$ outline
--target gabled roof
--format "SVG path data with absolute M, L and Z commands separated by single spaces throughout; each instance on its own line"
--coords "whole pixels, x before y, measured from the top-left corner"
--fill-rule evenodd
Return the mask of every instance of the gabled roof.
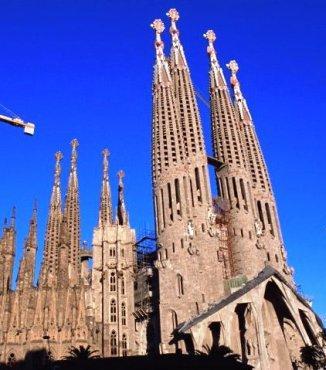
M 189 320 L 185 322 L 180 324 L 177 330 L 180 333 L 184 333 L 192 327 L 223 308 L 232 302 L 236 300 L 251 290 L 255 288 L 263 282 L 273 276 L 275 277 L 292 290 L 300 302 L 308 308 L 313 311 L 320 326 L 323 328 L 323 325 L 321 320 L 318 316 L 312 309 L 308 303 L 285 279 L 280 273 L 271 266 L 267 266 L 254 278 L 249 281 L 240 289 L 219 301 L 213 304 L 206 310 Z

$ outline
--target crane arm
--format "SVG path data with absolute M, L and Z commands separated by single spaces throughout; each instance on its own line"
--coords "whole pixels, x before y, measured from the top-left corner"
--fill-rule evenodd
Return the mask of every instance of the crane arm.
M 25 122 L 22 119 L 18 118 L 14 118 L 3 115 L 0 115 L 0 122 L 4 122 L 9 124 L 13 126 L 19 127 L 24 129 L 24 133 L 29 135 L 33 135 L 34 134 L 35 126 L 33 123 Z

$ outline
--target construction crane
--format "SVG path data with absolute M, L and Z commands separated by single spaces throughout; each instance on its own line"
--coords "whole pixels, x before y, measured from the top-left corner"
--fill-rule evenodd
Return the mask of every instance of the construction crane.
M 9 115 L 1 115 L 0 113 L 0 122 L 2 122 L 18 127 L 23 128 L 25 134 L 30 135 L 34 135 L 35 127 L 34 123 L 26 122 L 24 121 L 13 112 L 1 104 L 0 105 Z
M 25 134 L 32 135 L 34 135 L 35 125 L 32 123 L 28 122 L 24 122 L 22 119 L 18 118 L 13 118 L 8 116 L 2 115 L 0 115 L 0 122 L 2 122 L 10 124 L 10 125 L 18 127 L 23 128 Z

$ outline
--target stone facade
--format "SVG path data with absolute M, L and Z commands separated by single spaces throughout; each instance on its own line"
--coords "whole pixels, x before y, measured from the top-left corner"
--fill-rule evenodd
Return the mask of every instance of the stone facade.
M 119 171 L 118 202 L 115 220 L 113 216 L 109 172 L 108 149 L 103 150 L 103 171 L 98 222 L 94 230 L 92 251 L 80 245 L 80 212 L 77 167 L 77 140 L 73 140 L 67 194 L 64 206 L 61 197 L 61 152 L 56 152 L 54 178 L 50 203 L 42 264 L 38 284 L 34 286 L 37 243 L 37 212 L 34 208 L 19 270 L 16 289 L 11 290 L 16 234 L 14 211 L 9 225 L 5 224 L 0 242 L 0 361 L 12 361 L 23 358 L 29 350 L 44 349 L 55 359 L 63 358 L 71 346 L 90 345 L 104 357 L 169 353 L 193 353 L 225 344 L 241 356 L 242 360 L 258 369 L 285 369 L 300 368 L 300 346 L 319 343 L 318 333 L 322 330 L 322 324 L 307 302 L 296 292 L 292 276 L 292 269 L 288 267 L 271 183 L 250 112 L 237 78 L 238 66 L 234 60 L 229 63 L 234 99 L 232 99 L 214 46 L 215 34 L 210 29 L 204 36 L 208 40 L 210 109 L 214 157 L 207 157 L 196 95 L 177 24 L 179 13 L 172 8 L 167 14 L 171 22 L 170 30 L 172 45 L 169 58 L 165 58 L 162 37 L 164 26 L 161 20 L 154 21 L 156 55 L 153 82 L 152 167 L 156 236 L 137 239 L 135 231 L 130 225 L 124 197 L 123 171 Z M 213 199 L 207 164 L 214 164 L 219 197 Z M 145 250 L 141 243 L 149 239 L 156 245 L 150 250 Z M 91 258 L 93 262 L 91 269 L 88 262 Z

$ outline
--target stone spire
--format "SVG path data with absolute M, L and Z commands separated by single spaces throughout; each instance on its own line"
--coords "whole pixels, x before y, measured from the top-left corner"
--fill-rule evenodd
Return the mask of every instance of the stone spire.
M 120 170 L 117 175 L 118 175 L 119 182 L 118 189 L 118 202 L 117 217 L 117 221 L 119 225 L 128 225 L 128 215 L 126 211 L 126 209 L 124 197 L 124 189 L 123 178 L 125 175 L 124 171 Z
M 108 159 L 110 154 L 107 148 L 102 151 L 103 159 L 103 171 L 102 186 L 100 199 L 99 222 L 99 227 L 104 227 L 107 223 L 112 225 L 112 203 L 110 186 L 109 181 L 109 164 Z
M 171 19 L 170 33 L 172 37 L 172 44 L 170 61 L 172 82 L 173 80 L 174 91 L 180 122 L 182 129 L 182 135 L 186 157 L 189 157 L 203 153 L 205 154 L 204 142 L 201 122 L 194 89 L 191 78 L 183 47 L 179 37 L 179 31 L 177 27 L 177 22 L 179 19 L 179 12 L 175 9 L 171 9 L 167 12 L 167 16 Z
M 21 261 L 18 275 L 18 279 L 17 286 L 19 291 L 23 291 L 29 289 L 33 287 L 35 270 L 35 261 L 37 249 L 37 206 L 35 202 L 31 219 L 30 219 L 28 235 L 25 241 L 23 256 Z
M 68 255 L 69 265 L 69 275 L 71 279 L 75 280 L 76 284 L 79 279 L 80 269 L 80 217 L 79 194 L 78 182 L 77 173 L 77 148 L 79 144 L 76 138 L 71 141 L 72 152 L 71 157 L 71 165 L 68 183 L 68 188 L 65 207 L 65 216 L 67 221 L 68 239 L 68 243 L 69 251 Z
M 156 32 L 156 61 L 154 69 L 153 89 L 152 154 L 153 185 L 156 227 L 159 247 L 156 264 L 160 286 L 160 298 L 159 308 L 161 328 L 161 345 L 167 353 L 172 349 L 169 343 L 172 330 L 171 323 L 171 309 L 181 321 L 186 311 L 191 315 L 205 306 L 206 302 L 212 302 L 220 296 L 223 289 L 223 284 L 216 284 L 216 281 L 222 282 L 222 270 L 215 258 L 219 244 L 215 237 L 210 236 L 206 227 L 208 215 L 211 210 L 211 197 L 206 166 L 207 159 L 205 154 L 198 111 L 188 68 L 176 27 L 178 13 L 173 9 L 168 13 L 172 21 L 171 31 L 173 40 L 170 65 L 171 74 L 163 53 L 163 44 L 161 40 L 161 33 L 164 29 L 162 21 L 156 19 L 152 26 Z M 178 298 L 171 289 L 172 284 L 179 287 Z M 186 285 L 192 289 L 183 290 Z M 208 260 L 217 262 L 208 264 Z M 182 93 L 182 98 L 176 96 Z
M 68 226 L 66 215 L 64 213 L 61 223 L 60 228 L 60 232 L 58 248 L 58 288 L 67 288 L 69 285 L 69 275 L 68 271 L 69 267 L 69 242 L 70 242 Z
M 1 259 L 0 270 L 0 294 L 5 294 L 10 290 L 12 283 L 13 266 L 14 262 L 15 254 L 16 232 L 16 208 L 13 206 L 12 211 L 10 224 L 9 226 L 6 224 L 3 229 L 3 234 L 0 240 L 0 255 Z
M 56 277 L 58 258 L 58 247 L 60 231 L 60 227 L 62 216 L 62 205 L 60 184 L 61 172 L 61 161 L 63 157 L 62 153 L 59 151 L 55 153 L 55 166 L 54 181 L 51 196 L 45 238 L 44 254 L 39 281 L 39 285 L 52 284 Z
M 256 275 L 264 266 L 264 254 L 257 242 L 257 237 L 254 226 L 255 222 L 252 200 L 251 181 L 247 168 L 247 163 L 245 153 L 245 148 L 242 144 L 240 128 L 229 93 L 222 70 L 218 61 L 214 45 L 216 38 L 215 34 L 211 29 L 203 35 L 208 41 L 208 46 L 207 51 L 209 56 L 210 66 L 210 70 L 209 74 L 210 80 L 209 88 L 210 94 L 211 116 L 211 121 L 213 142 L 214 156 L 226 165 L 221 167 L 216 171 L 217 181 L 220 197 L 224 204 L 228 204 L 230 211 L 229 236 L 231 247 L 230 251 L 232 276 L 245 275 L 250 278 Z
M 291 281 L 291 271 L 288 266 L 286 260 L 286 254 L 283 244 L 283 240 L 279 223 L 275 198 L 272 190 L 272 186 L 263 154 L 248 105 L 241 90 L 240 83 L 237 76 L 239 69 L 238 63 L 232 59 L 227 65 L 231 73 L 231 77 L 230 81 L 234 92 L 234 104 L 239 123 L 242 143 L 246 150 L 246 158 L 251 180 L 251 185 L 254 204 L 253 211 L 255 218 L 255 228 L 258 229 L 258 244 L 265 252 L 265 264 L 271 265 L 278 270 L 288 276 Z
M 153 172 L 154 180 L 174 164 L 181 163 L 184 157 L 181 133 L 181 129 L 177 114 L 171 77 L 168 65 L 164 55 L 164 45 L 161 39 L 161 34 L 164 30 L 164 24 L 159 18 L 150 25 L 155 30 L 156 38 L 155 44 L 156 54 L 156 62 L 154 68 L 153 91 L 153 119 L 156 123 L 153 123 L 153 147 Z M 159 110 L 164 106 L 164 112 Z M 166 115 L 164 120 L 162 114 Z

